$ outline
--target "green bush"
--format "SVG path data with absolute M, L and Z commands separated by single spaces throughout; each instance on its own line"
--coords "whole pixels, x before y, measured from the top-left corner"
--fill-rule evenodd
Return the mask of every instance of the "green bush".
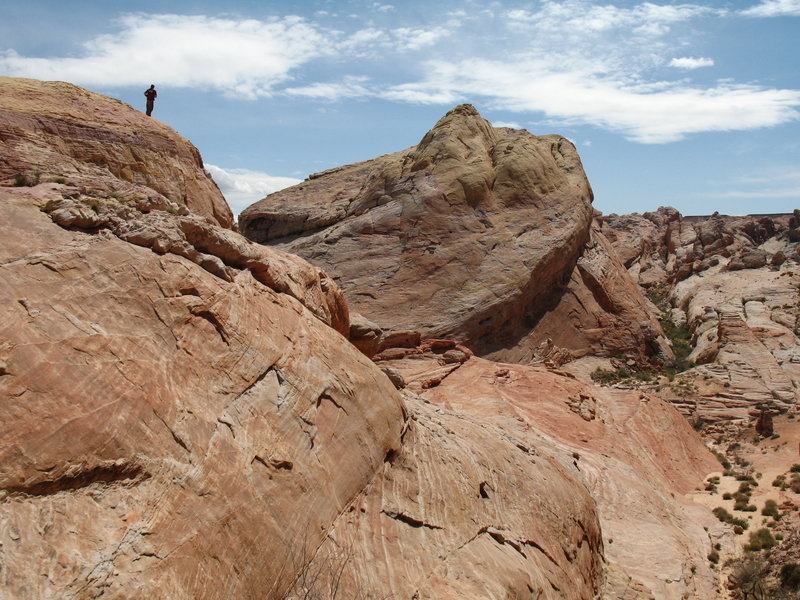
M 730 523 L 733 518 L 734 518 L 732 514 L 727 511 L 724 507 L 715 507 L 712 512 L 719 520 L 723 522 Z
M 712 550 L 707 556 L 708 560 L 713 564 L 717 564 L 719 562 L 719 558 L 720 558 L 719 554 L 716 550 Z
M 745 550 L 754 552 L 762 550 L 768 550 L 774 547 L 778 543 L 773 536 L 771 531 L 767 528 L 762 528 L 749 534 L 749 543 L 744 546 Z
M 761 511 L 761 514 L 765 516 L 771 516 L 776 520 L 780 520 L 781 516 L 780 511 L 779 513 L 777 502 L 774 500 L 766 500 L 764 507 Z
M 796 463 L 794 464 L 793 464 L 790 470 L 793 473 L 800 473 L 800 464 Z
M 725 470 L 730 470 L 732 466 L 731 462 L 727 458 L 724 454 L 717 450 L 714 450 L 713 453 L 716 457 Z
M 743 530 L 747 530 L 749 527 L 749 523 L 746 519 L 737 517 L 732 517 L 729 523 L 735 527 L 739 527 Z M 740 533 L 742 532 L 737 532 Z

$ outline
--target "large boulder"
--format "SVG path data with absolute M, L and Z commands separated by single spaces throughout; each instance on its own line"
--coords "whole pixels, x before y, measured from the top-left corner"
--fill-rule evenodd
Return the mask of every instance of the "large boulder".
M 63 82 L 45 82 L 27 79 L 0 77 L 0 139 L 3 145 L 0 161 L 0 183 L 22 185 L 55 181 L 102 190 L 117 195 L 129 192 L 135 185 L 140 196 L 155 194 L 227 228 L 234 226 L 232 214 L 224 198 L 211 177 L 204 169 L 202 160 L 196 148 L 167 125 L 121 102 Z
M 386 332 L 416 330 L 424 337 L 457 338 L 482 357 L 520 362 L 536 361 L 540 344 L 556 337 L 573 354 L 633 352 L 640 359 L 649 340 L 660 336 L 659 323 L 651 317 L 638 289 L 616 259 L 601 259 L 607 248 L 599 231 L 592 233 L 592 192 L 573 144 L 559 135 L 533 136 L 526 131 L 492 127 L 471 105 L 461 105 L 448 112 L 415 148 L 313 175 L 305 182 L 274 194 L 243 211 L 239 219 L 242 232 L 252 240 L 296 253 L 330 273 L 340 284 L 350 305 Z M 578 295 L 592 305 L 566 327 L 537 327 L 547 314 L 569 315 L 576 302 L 564 297 Z

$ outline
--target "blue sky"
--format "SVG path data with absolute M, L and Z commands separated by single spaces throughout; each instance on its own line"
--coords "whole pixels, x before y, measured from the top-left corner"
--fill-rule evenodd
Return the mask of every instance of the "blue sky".
M 317 0 L 297 2 L 234 0 L 229 2 L 33 0 L 5 5 L 0 30 L 0 74 L 71 82 L 144 108 L 143 90 L 153 82 L 160 93 L 153 114 L 195 143 L 236 213 L 270 192 L 318 171 L 411 147 L 454 105 L 469 101 L 493 124 L 524 128 L 535 134 L 560 133 L 576 143 L 595 193 L 595 206 L 605 213 L 645 212 L 667 204 L 686 214 L 788 212 L 800 205 L 800 0 L 742 0 L 722 2 L 543 0 L 525 2 Z

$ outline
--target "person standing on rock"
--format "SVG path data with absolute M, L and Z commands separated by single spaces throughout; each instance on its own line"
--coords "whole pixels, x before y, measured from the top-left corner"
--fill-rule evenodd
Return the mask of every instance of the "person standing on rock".
M 146 105 L 146 115 L 150 117 L 154 107 L 154 101 L 157 97 L 157 93 L 155 89 L 154 84 L 151 84 L 150 88 L 145 91 L 144 94 L 147 98 Z

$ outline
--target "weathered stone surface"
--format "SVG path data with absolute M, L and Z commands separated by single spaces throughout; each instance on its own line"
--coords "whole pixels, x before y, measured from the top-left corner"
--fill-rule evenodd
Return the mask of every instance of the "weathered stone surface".
M 757 413 L 761 403 L 785 412 L 797 403 L 800 386 L 800 328 L 800 266 L 797 259 L 797 245 L 789 236 L 792 216 L 758 217 L 683 217 L 673 209 L 663 208 L 655 213 L 603 217 L 603 229 L 617 251 L 623 254 L 630 273 L 641 285 L 658 291 L 670 304 L 670 317 L 676 325 L 685 322 L 692 333 L 693 352 L 688 358 L 699 366 L 680 375 L 686 385 L 675 396 L 673 388 L 664 390 L 665 397 L 693 412 L 697 418 L 709 421 L 746 418 Z
M 418 330 L 422 337 L 457 338 L 477 354 L 493 359 L 525 363 L 543 360 L 566 360 L 590 354 L 630 354 L 639 362 L 669 351 L 656 318 L 622 264 L 608 252 L 611 248 L 597 226 L 593 231 L 592 194 L 573 144 L 557 135 L 535 137 L 524 131 L 491 127 L 470 105 L 462 105 L 447 113 L 415 148 L 318 174 L 298 186 L 276 193 L 245 210 L 239 218 L 243 233 L 251 239 L 295 252 L 329 272 L 339 282 L 350 304 L 386 331 Z
M 571 142 L 557 135 L 535 137 L 523 131 L 493 128 L 469 105 L 450 110 L 415 148 L 323 173 L 295 187 L 279 192 L 245 210 L 239 219 L 242 230 L 249 238 L 297 253 L 330 273 L 341 284 L 350 305 L 386 330 L 419 330 L 423 337 L 457 338 L 480 354 L 501 353 L 527 333 L 544 312 L 559 297 L 588 237 L 592 218 L 591 191 Z
M 3 598 L 263 598 L 265 593 L 281 594 L 307 556 L 295 554 L 300 539 L 314 547 L 337 516 L 374 476 L 388 453 L 398 450 L 405 415 L 399 395 L 381 371 L 294 297 L 291 289 L 278 290 L 256 279 L 253 269 L 227 267 L 226 279 L 171 251 L 162 254 L 121 240 L 106 229 L 92 234 L 62 229 L 42 209 L 64 186 L 41 185 L 33 188 L 0 188 L 0 340 L 0 420 L 5 424 L 0 439 L 0 555 Z M 275 281 L 303 275 L 299 259 L 282 256 L 269 268 Z M 184 217 L 166 216 L 176 224 L 165 236 L 181 231 Z M 216 244 L 231 232 L 212 229 Z M 255 247 L 260 256 L 273 257 L 271 249 Z M 165 223 L 149 222 L 156 231 Z
M 623 355 L 639 364 L 652 360 L 671 360 L 673 355 L 654 311 L 596 224 L 574 270 L 564 293 L 553 307 L 545 313 L 532 331 L 513 347 L 487 356 L 494 359 L 525 364 L 539 362 L 552 362 L 560 364 L 588 356 L 604 356 Z
M 481 583 L 483 571 L 466 574 L 457 554 L 446 549 L 460 546 L 483 527 L 495 527 L 522 549 L 516 554 L 495 539 L 496 553 L 506 553 L 506 561 L 492 559 L 487 568 L 513 572 L 511 565 L 540 556 L 534 545 L 541 545 L 557 571 L 580 568 L 583 575 L 574 582 L 583 586 L 592 567 L 571 558 L 577 556 L 566 547 L 553 547 L 575 538 L 566 532 L 555 534 L 540 528 L 524 535 L 516 504 L 505 505 L 498 513 L 492 500 L 495 492 L 519 485 L 536 500 L 525 504 L 528 510 L 553 510 L 560 514 L 580 509 L 576 501 L 588 490 L 597 505 L 607 566 L 605 598 L 716 598 L 715 577 L 706 560 L 710 542 L 702 528 L 716 521 L 705 509 L 682 497 L 701 483 L 706 474 L 720 466 L 697 434 L 676 410 L 656 397 L 634 392 L 612 391 L 585 385 L 564 372 L 471 359 L 427 390 L 408 384 L 440 409 L 422 419 L 413 403 L 411 431 L 435 432 L 445 448 L 480 424 L 482 440 L 455 453 L 474 490 L 474 502 L 486 507 L 483 511 L 466 511 L 479 517 L 470 530 L 462 531 L 453 515 L 462 509 L 438 495 L 435 484 L 444 469 L 443 461 L 420 461 L 419 453 L 407 458 L 402 450 L 361 503 L 361 512 L 346 513 L 336 525 L 336 540 L 349 539 L 352 528 L 358 532 L 358 565 L 386 560 L 379 544 L 384 538 L 398 539 L 400 546 L 411 544 L 413 551 L 390 554 L 385 573 L 382 568 L 368 580 L 382 595 L 399 592 L 399 597 L 408 597 L 413 589 L 422 597 L 441 582 L 441 572 L 474 590 Z M 527 454 L 536 465 L 526 465 L 526 476 L 517 480 L 518 462 L 512 462 L 498 469 L 491 453 L 481 455 L 476 465 L 468 466 L 477 448 L 492 447 L 491 437 L 498 435 L 514 445 L 522 458 Z M 425 365 L 430 376 L 438 376 L 440 367 L 434 357 L 422 354 L 379 363 L 398 369 L 412 383 L 424 380 Z M 569 477 L 545 497 L 529 487 L 529 480 L 541 478 L 554 459 Z M 396 502 L 416 520 L 438 528 L 399 526 L 381 513 L 375 497 L 382 499 L 384 509 Z M 542 586 L 542 597 L 588 597 L 569 587 L 558 592 L 531 581 L 532 587 Z M 445 557 L 446 566 L 426 567 L 414 573 L 415 559 L 429 565 L 428 551 Z M 511 597 L 526 581 L 508 577 L 520 585 L 505 588 Z M 483 587 L 484 597 L 502 595 L 498 590 Z M 576 496 L 568 502 L 560 492 L 565 488 Z M 403 588 L 404 574 L 415 583 Z M 431 597 L 458 597 L 452 591 Z M 631 590 L 631 596 L 616 595 L 625 588 Z M 571 488 L 571 478 L 583 485 Z M 564 552 L 571 559 L 562 563 Z
M 4 143 L 0 159 L 0 182 L 13 183 L 19 177 L 19 183 L 60 181 L 117 194 L 137 185 L 141 195 L 155 194 L 227 228 L 233 225 L 232 213 L 215 183 L 203 167 L 202 159 L 195 147 L 168 126 L 119 101 L 90 92 L 67 83 L 0 77 L 0 139 Z
M 359 597 L 358 591 L 367 592 L 367 597 L 386 597 L 432 599 L 532 597 L 546 599 L 599 597 L 603 582 L 602 541 L 593 501 L 572 468 L 540 449 L 521 422 L 494 423 L 468 411 L 438 408 L 407 395 L 411 419 L 402 450 L 394 456 L 348 512 L 343 513 L 320 552 L 322 562 L 348 551 L 351 559 L 345 566 L 345 597 Z

